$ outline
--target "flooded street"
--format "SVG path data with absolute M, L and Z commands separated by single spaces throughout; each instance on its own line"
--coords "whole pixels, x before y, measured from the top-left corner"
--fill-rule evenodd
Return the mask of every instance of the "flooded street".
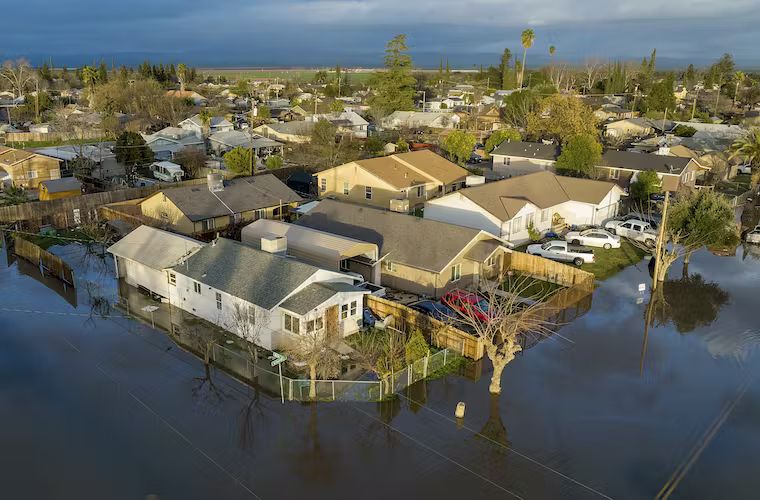
M 668 304 L 653 312 L 653 326 L 645 333 L 647 294 L 638 293 L 638 283 L 650 283 L 645 261 L 599 284 L 588 312 L 518 356 L 505 370 L 500 399 L 488 395 L 490 367 L 485 359 L 479 380 L 455 375 L 418 383 L 390 403 L 281 403 L 277 395 L 262 394 L 217 371 L 209 384 L 201 361 L 176 346 L 167 335 L 112 309 L 92 315 L 92 299 L 117 299 L 111 260 L 83 259 L 77 245 L 52 249 L 74 267 L 78 286 L 76 293 L 42 282 L 33 266 L 0 258 L 0 431 L 3 498 L 114 499 L 297 498 L 502 498 L 653 498 L 660 492 L 679 498 L 756 498 L 760 487 L 760 349 L 760 261 L 738 249 L 735 257 L 720 257 L 703 250 L 694 255 L 684 279 L 680 260 L 674 265 L 663 293 Z M 468 403 L 463 425 L 452 418 L 458 401 Z

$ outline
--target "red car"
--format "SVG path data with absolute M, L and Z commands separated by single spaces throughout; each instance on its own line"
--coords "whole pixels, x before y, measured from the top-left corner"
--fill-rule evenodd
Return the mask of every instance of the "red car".
M 443 295 L 441 302 L 465 315 L 474 317 L 480 321 L 487 321 L 490 319 L 489 314 L 489 304 L 484 298 L 474 293 L 458 289 L 447 292 Z

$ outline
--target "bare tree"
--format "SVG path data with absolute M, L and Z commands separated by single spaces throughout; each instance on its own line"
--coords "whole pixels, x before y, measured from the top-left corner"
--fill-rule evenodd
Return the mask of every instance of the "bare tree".
M 232 313 L 232 327 L 235 331 L 245 342 L 245 346 L 251 362 L 256 365 L 258 361 L 258 346 L 261 340 L 260 338 L 263 327 L 269 323 L 269 314 L 264 310 L 251 305 L 247 307 L 235 302 Z
M 340 375 L 342 361 L 331 337 L 324 329 L 314 329 L 310 331 L 302 331 L 291 347 L 287 351 L 289 361 L 296 367 L 307 366 L 310 382 L 309 398 L 315 400 L 317 396 L 316 382 L 318 378 L 333 378 Z
M 587 59 L 584 63 L 584 85 L 588 93 L 591 91 L 601 76 L 601 71 L 604 66 L 601 61 L 594 59 Z
M 515 358 L 516 353 L 522 350 L 519 337 L 530 332 L 547 336 L 551 335 L 556 324 L 550 318 L 554 315 L 550 307 L 544 302 L 549 292 L 529 292 L 534 279 L 522 276 L 508 282 L 507 289 L 501 290 L 498 283 L 482 279 L 479 295 L 483 297 L 488 304 L 486 308 L 476 304 L 463 304 L 461 308 L 456 308 L 457 319 L 469 328 L 472 333 L 484 344 L 485 351 L 493 366 L 493 372 L 489 389 L 490 394 L 499 394 L 501 390 L 501 377 L 505 366 Z
M 29 63 L 26 59 L 19 59 L 14 62 L 10 60 L 5 61 L 0 72 L 0 77 L 7 81 L 16 98 L 23 96 L 24 92 L 31 83 L 34 77 L 34 72 Z
M 353 345 L 355 359 L 361 367 L 375 374 L 381 380 L 390 379 L 385 385 L 385 393 L 388 395 L 392 393 L 395 379 L 395 373 L 403 368 L 405 363 L 406 345 L 406 336 L 401 332 L 395 329 L 385 329 L 356 336 Z

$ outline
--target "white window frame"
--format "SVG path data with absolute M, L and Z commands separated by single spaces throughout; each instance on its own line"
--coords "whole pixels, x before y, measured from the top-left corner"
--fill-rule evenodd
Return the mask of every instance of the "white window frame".
M 168 276 L 168 282 L 170 286 L 172 286 L 176 287 L 176 274 L 174 273 L 169 273 Z
M 343 320 L 347 319 L 349 311 L 349 304 L 346 303 L 341 305 L 340 316 L 341 320 Z
M 541 222 L 545 222 L 549 220 L 550 216 L 550 211 L 549 209 L 545 209 L 541 211 Z
M 49 169 L 49 178 L 52 180 L 60 179 L 61 177 L 59 168 L 54 168 L 56 169 Z
M 202 230 L 205 231 L 212 231 L 216 229 L 215 223 L 215 219 L 213 218 L 209 218 L 211 219 L 205 219 L 201 221 Z
M 202 288 L 200 283 L 196 281 L 193 282 L 194 286 L 194 292 L 197 294 L 202 294 Z
M 26 172 L 26 179 L 29 180 L 37 179 L 38 177 L 38 172 L 35 170 L 31 170 Z
M 454 283 L 455 282 L 459 281 L 461 278 L 461 270 L 462 264 L 458 263 L 451 267 L 451 278 L 450 282 Z
M 519 232 L 522 230 L 523 218 L 522 216 L 518 216 L 520 217 L 515 217 L 512 221 L 512 227 L 514 231 L 515 232 Z
M 417 187 L 417 196 L 418 198 L 425 197 L 426 195 L 426 189 L 425 185 L 422 185 Z
M 365 199 L 370 200 L 372 200 L 373 192 L 373 188 L 370 186 L 365 186 Z
M 323 177 L 323 178 L 320 179 L 320 191 L 324 193 L 325 192 L 327 191 L 327 179 Z
M 355 300 L 350 303 L 350 312 L 349 316 L 351 317 L 356 316 L 358 308 L 357 300 Z
M 285 312 L 283 314 L 283 330 L 295 334 L 300 334 L 300 318 Z
M 619 169 L 615 168 L 612 168 L 610 169 L 609 178 L 614 180 L 618 180 L 620 176 L 620 172 Z
M 396 267 L 394 262 L 386 259 L 384 262 L 384 266 L 386 271 L 391 272 L 396 272 Z

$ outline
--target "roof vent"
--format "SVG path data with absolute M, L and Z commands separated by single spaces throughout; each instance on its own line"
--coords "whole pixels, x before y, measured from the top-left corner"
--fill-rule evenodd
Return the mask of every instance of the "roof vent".
M 214 192 L 220 192 L 224 190 L 224 179 L 222 174 L 216 173 L 211 173 L 207 175 L 207 183 L 209 191 Z
M 261 250 L 273 254 L 285 254 L 287 251 L 287 238 L 284 236 L 279 236 L 272 234 L 268 234 L 261 237 Z

